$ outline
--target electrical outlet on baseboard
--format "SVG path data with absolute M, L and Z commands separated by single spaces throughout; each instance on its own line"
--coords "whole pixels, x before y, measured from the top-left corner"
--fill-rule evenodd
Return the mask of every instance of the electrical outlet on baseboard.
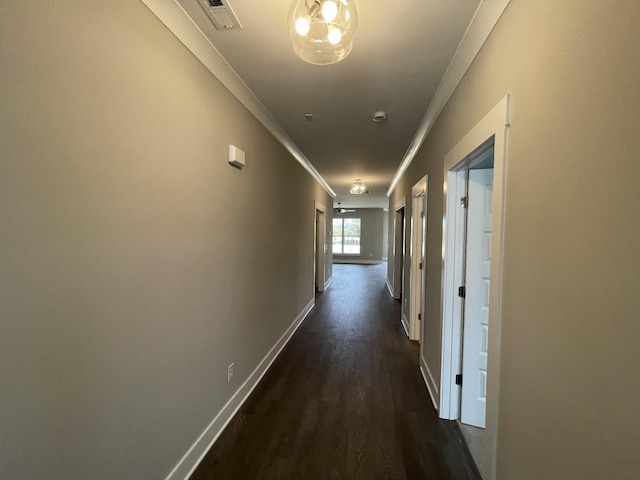
M 235 374 L 235 362 L 232 362 L 228 367 L 228 378 L 227 380 L 229 384 L 234 378 Z

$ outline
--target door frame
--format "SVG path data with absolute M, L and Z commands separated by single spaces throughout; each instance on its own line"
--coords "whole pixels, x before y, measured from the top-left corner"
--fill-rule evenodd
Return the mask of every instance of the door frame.
M 443 260 L 441 314 L 442 322 L 442 352 L 439 414 L 441 418 L 455 420 L 460 416 L 460 386 L 455 384 L 455 375 L 461 373 L 462 329 L 462 303 L 458 296 L 458 287 L 463 285 L 464 271 L 464 213 L 460 205 L 460 198 L 466 194 L 466 163 L 471 155 L 488 140 L 494 138 L 494 187 L 492 200 L 493 206 L 493 230 L 491 252 L 491 275 L 489 313 L 488 377 L 485 438 L 487 455 L 486 462 L 491 478 L 495 477 L 498 418 L 500 353 L 502 306 L 502 280 L 504 237 L 505 191 L 508 147 L 508 135 L 510 124 L 510 94 L 506 96 L 491 110 L 444 156 L 444 168 Z
M 404 274 L 405 247 L 406 241 L 406 199 L 402 198 L 394 205 L 393 212 L 393 260 L 393 298 L 397 299 L 401 299 L 403 290 L 402 286 Z M 401 209 L 404 209 L 401 223 L 398 222 L 398 215 Z M 398 235 L 401 235 L 402 240 L 398 242 Z
M 424 291 L 426 275 L 426 265 L 422 265 L 422 269 L 419 264 L 424 262 L 424 255 L 426 243 L 426 230 L 424 227 L 424 222 L 426 218 L 427 206 L 427 190 L 428 178 L 425 174 L 412 188 L 411 242 L 410 245 L 410 274 L 409 331 L 409 339 L 414 340 L 421 341 L 421 327 L 422 323 L 418 316 L 424 311 L 423 304 Z
M 314 296 L 316 284 L 318 292 L 323 292 L 327 285 L 325 285 L 326 279 L 326 261 L 327 243 L 326 239 L 327 223 L 326 206 L 314 200 L 314 258 L 313 262 L 314 266 L 314 279 L 313 283 L 314 287 Z M 318 217 L 318 213 L 323 214 L 325 220 L 324 225 L 319 226 Z M 324 252 L 319 252 L 320 248 Z

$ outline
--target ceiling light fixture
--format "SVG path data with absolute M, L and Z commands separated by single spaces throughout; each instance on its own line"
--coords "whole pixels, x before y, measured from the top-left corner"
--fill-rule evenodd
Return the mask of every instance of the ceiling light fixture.
M 351 185 L 350 190 L 350 194 L 355 195 L 363 194 L 367 192 L 366 184 L 362 183 L 361 179 L 355 179 L 355 183 Z
M 290 8 L 288 23 L 294 50 L 299 57 L 309 63 L 319 65 L 328 65 L 339 62 L 348 56 L 353 47 L 355 31 L 357 27 L 357 13 L 353 0 L 295 0 Z

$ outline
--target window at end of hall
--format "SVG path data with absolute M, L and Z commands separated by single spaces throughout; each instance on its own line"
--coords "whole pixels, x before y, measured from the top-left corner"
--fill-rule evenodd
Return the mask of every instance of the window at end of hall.
M 361 219 L 357 218 L 333 218 L 333 246 L 332 250 L 334 254 L 351 254 L 356 255 L 360 254 Z

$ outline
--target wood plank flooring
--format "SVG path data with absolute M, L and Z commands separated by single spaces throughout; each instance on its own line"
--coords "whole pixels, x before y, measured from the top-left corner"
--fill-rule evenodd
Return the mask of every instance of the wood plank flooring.
M 400 322 L 400 303 L 391 298 L 385 286 L 386 265 L 337 265 L 333 266 L 333 283 L 327 291 L 317 297 L 315 307 L 192 476 L 192 480 L 237 480 L 302 479 L 306 480 L 377 479 L 400 480 L 427 479 L 480 479 L 459 439 L 454 422 L 441 421 L 434 410 L 418 368 L 418 346 L 407 339 Z

